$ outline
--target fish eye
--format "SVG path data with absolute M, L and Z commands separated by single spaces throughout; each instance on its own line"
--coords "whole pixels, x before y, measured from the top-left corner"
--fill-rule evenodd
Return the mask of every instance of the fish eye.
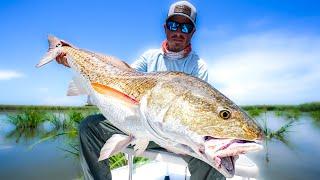
M 219 113 L 219 115 L 221 118 L 226 120 L 230 118 L 231 116 L 231 112 L 228 110 L 221 110 Z
M 63 44 L 59 43 L 55 46 L 57 47 L 61 47 L 62 45 Z

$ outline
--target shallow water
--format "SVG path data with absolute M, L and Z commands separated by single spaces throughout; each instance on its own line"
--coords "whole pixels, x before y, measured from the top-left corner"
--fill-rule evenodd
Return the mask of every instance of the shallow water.
M 258 166 L 260 170 L 260 179 L 319 179 L 320 175 L 320 152 L 319 154 L 320 146 L 320 128 L 314 124 L 312 118 L 307 114 L 303 114 L 297 121 L 287 136 L 288 145 L 276 139 L 269 140 L 263 151 L 257 153 L 247 154 Z M 273 112 L 269 112 L 265 115 L 261 116 L 257 119 L 266 118 L 268 127 L 274 130 L 278 129 L 279 127 L 287 122 L 286 117 L 276 117 Z
M 19 142 L 16 142 L 17 138 L 15 135 L 8 139 L 8 135 L 15 127 L 5 122 L 7 118 L 6 113 L 0 113 L 0 179 L 73 179 L 81 177 L 81 172 L 79 162 L 74 156 L 59 149 L 65 146 L 65 138 L 60 138 L 42 143 L 34 147 L 32 150 L 28 150 L 29 145 L 35 142 L 38 138 L 32 138 L 20 137 Z M 288 145 L 276 139 L 269 140 L 264 150 L 256 153 L 247 154 L 258 166 L 260 170 L 260 177 L 257 179 L 282 179 L 319 179 L 320 175 L 320 127 L 316 125 L 308 114 L 304 113 L 299 118 L 287 136 Z M 267 126 L 274 131 L 287 122 L 285 117 L 276 117 L 273 112 L 267 112 L 256 119 L 267 119 Z
M 21 137 L 18 143 L 16 141 L 16 137 L 7 138 L 8 134 L 14 129 L 14 127 L 5 122 L 7 117 L 4 113 L 0 113 L 0 118 L 0 179 L 20 180 L 24 179 L 41 180 L 45 179 L 49 180 L 64 179 L 75 179 L 81 177 L 81 170 L 77 159 L 59 148 L 63 148 L 65 146 L 63 138 L 57 138 L 57 139 L 41 143 L 30 150 L 28 149 L 36 140 L 36 138 L 30 138 L 30 139 Z

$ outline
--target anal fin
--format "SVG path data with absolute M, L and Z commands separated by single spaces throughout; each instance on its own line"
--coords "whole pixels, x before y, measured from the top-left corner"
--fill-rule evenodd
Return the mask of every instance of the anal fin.
M 138 139 L 134 141 L 135 142 L 131 144 L 135 146 L 134 147 L 135 155 L 138 156 L 142 154 L 146 149 L 149 143 L 149 140 L 142 139 Z

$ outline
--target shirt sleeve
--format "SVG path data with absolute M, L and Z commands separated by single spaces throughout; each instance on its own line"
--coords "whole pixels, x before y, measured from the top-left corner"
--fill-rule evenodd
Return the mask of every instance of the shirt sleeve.
M 142 54 L 136 61 L 134 61 L 131 65 L 131 67 L 136 70 L 142 72 L 147 72 L 147 59 L 145 55 L 147 53 Z
M 201 59 L 198 61 L 198 65 L 197 68 L 194 72 L 193 75 L 207 82 L 208 82 L 208 71 L 206 63 Z

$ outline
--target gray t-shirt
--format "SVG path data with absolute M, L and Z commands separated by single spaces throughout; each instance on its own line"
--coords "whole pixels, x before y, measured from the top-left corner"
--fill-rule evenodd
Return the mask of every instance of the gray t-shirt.
M 197 77 L 205 81 L 208 81 L 208 73 L 206 64 L 195 52 L 191 51 L 185 58 L 179 59 L 169 59 L 165 57 L 162 50 L 160 49 L 151 49 L 142 54 L 131 66 L 133 68 L 137 70 L 137 71 L 146 72 L 172 71 L 176 71 L 183 72 L 190 75 Z

